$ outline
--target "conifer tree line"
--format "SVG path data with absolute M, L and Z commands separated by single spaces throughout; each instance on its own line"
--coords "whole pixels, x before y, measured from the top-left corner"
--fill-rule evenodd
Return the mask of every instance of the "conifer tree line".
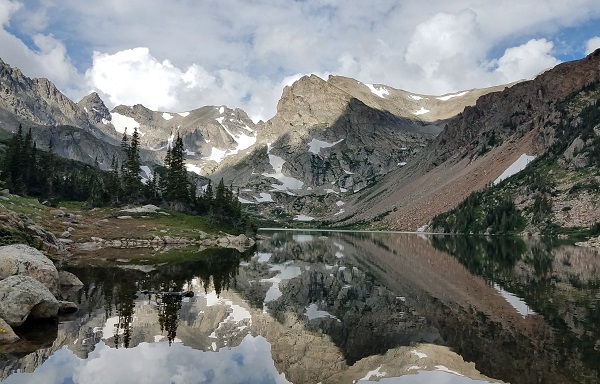
M 243 215 L 240 203 L 230 187 L 226 187 L 222 179 L 215 189 L 210 181 L 202 194 L 197 195 L 196 186 L 189 178 L 185 167 L 184 146 L 183 141 L 179 134 L 168 148 L 163 167 L 157 167 L 149 180 L 142 181 L 140 173 L 140 134 L 136 128 L 130 137 L 125 129 L 121 143 L 122 156 L 118 158 L 113 156 L 109 170 L 102 171 L 96 159 L 94 166 L 71 160 L 64 159 L 52 153 L 51 144 L 47 151 L 39 150 L 32 138 L 31 129 L 25 134 L 20 124 L 17 132 L 9 141 L 0 166 L 0 182 L 13 193 L 38 197 L 44 199 L 86 201 L 89 207 L 100 206 L 121 206 L 127 204 L 143 204 L 150 203 L 167 206 L 174 209 L 207 216 L 216 224 L 224 224 L 233 229 L 244 230 L 252 226 L 249 220 Z

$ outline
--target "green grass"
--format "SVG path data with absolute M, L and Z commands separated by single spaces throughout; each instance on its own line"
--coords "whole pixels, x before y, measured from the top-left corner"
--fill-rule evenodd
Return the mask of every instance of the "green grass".
M 8 209 L 13 211 L 18 214 L 33 215 L 38 215 L 44 212 L 49 210 L 50 208 L 39 203 L 39 202 L 36 198 L 23 197 L 15 195 L 8 196 L 8 200 L 4 200 L 0 201 L 0 203 Z

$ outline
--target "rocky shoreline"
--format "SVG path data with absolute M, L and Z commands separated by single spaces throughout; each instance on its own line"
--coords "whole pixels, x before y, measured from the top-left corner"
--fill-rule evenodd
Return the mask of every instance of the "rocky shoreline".
M 65 271 L 58 271 L 54 263 L 38 250 L 25 244 L 15 244 L 0 247 L 0 303 L 0 345 L 13 344 L 21 342 L 27 344 L 27 340 L 21 340 L 13 329 L 21 326 L 28 320 L 56 319 L 59 315 L 76 312 L 78 308 L 75 303 L 63 300 L 63 296 L 61 292 L 63 287 L 83 286 L 82 282 L 74 275 Z
M 198 239 L 192 239 L 185 237 L 157 236 L 150 238 L 133 238 L 105 239 L 98 237 L 91 237 L 90 242 L 71 242 L 67 245 L 67 249 L 74 249 L 84 251 L 88 251 L 106 248 L 158 248 L 172 246 L 187 246 L 196 245 L 210 247 L 215 247 L 234 248 L 243 251 L 255 245 L 255 240 L 243 234 L 237 236 L 229 235 L 225 235 L 218 237 L 213 237 L 203 234 L 202 238 Z

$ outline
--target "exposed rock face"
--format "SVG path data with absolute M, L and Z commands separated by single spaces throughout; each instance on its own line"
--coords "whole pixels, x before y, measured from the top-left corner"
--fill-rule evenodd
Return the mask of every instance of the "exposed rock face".
M 0 247 L 0 280 L 15 275 L 20 275 L 29 276 L 35 279 L 41 283 L 54 295 L 59 294 L 59 275 L 57 270 L 53 263 L 43 254 L 37 249 L 21 244 L 14 244 Z
M 14 332 L 11 327 L 11 326 L 6 323 L 7 322 L 0 318 L 0 345 L 5 344 L 10 344 L 15 342 L 20 339 L 19 338 Z
M 330 189 L 357 190 L 373 183 L 391 170 L 402 166 L 441 130 L 440 119 L 447 119 L 473 103 L 478 96 L 493 90 L 475 90 L 439 97 L 413 94 L 382 85 L 364 84 L 353 79 L 332 76 L 326 81 L 314 76 L 303 77 L 284 90 L 275 116 L 267 122 L 254 123 L 244 111 L 223 106 L 208 106 L 186 112 L 164 112 L 152 111 L 142 105 L 118 106 L 110 112 L 97 93 L 90 94 L 75 105 L 44 79 L 29 79 L 18 70 L 2 63 L 2 80 L 7 89 L 4 99 L 0 99 L 0 108 L 14 124 L 5 126 L 10 130 L 16 129 L 16 121 L 22 121 L 45 125 L 32 129 L 39 148 L 45 148 L 52 142 L 54 151 L 62 156 L 91 163 L 96 157 L 101 168 L 109 168 L 112 156 L 120 157 L 119 142 L 126 127 L 130 135 L 136 126 L 142 134 L 142 162 L 159 163 L 164 157 L 164 151 L 177 133 L 182 136 L 186 150 L 188 169 L 217 180 L 222 176 L 229 183 L 253 190 L 244 197 L 253 202 L 258 194 L 275 188 L 286 192 L 290 189 L 305 192 L 311 188 L 318 188 L 316 195 Z
M 91 128 L 87 118 L 77 105 L 60 92 L 49 80 L 42 78 L 32 79 L 26 76 L 17 68 L 12 68 L 7 64 L 0 60 L 0 96 L 0 114 L 12 114 L 19 119 L 42 125 L 71 125 L 86 128 Z
M 0 307 L 0 318 L 2 318 L 11 326 L 20 326 L 28 317 L 35 318 L 49 318 L 57 316 L 59 308 L 59 302 L 49 290 L 42 283 L 30 276 L 17 275 L 0 280 L 0 300 L 3 304 Z
M 24 243 L 28 237 L 40 242 L 42 250 L 55 254 L 61 254 L 65 252 L 64 246 L 58 242 L 55 236 L 50 232 L 46 231 L 34 223 L 27 217 L 18 215 L 0 204 L 0 220 L 2 221 L 2 225 L 14 232 L 22 238 Z
M 454 207 L 472 192 L 483 188 L 498 177 L 507 168 L 523 154 L 541 155 L 553 144 L 558 133 L 561 114 L 557 108 L 558 102 L 574 92 L 581 90 L 584 86 L 600 79 L 600 49 L 581 60 L 561 64 L 531 80 L 514 85 L 501 92 L 490 93 L 479 98 L 475 106 L 465 108 L 464 112 L 449 121 L 432 143 L 404 168 L 392 171 L 384 181 L 356 198 L 362 200 L 353 207 L 351 203 L 346 208 L 344 224 L 360 222 L 367 223 L 383 216 L 383 223 L 375 224 L 401 229 L 415 230 L 429 221 L 433 216 Z M 576 156 L 572 162 L 574 169 L 584 164 L 585 159 Z M 578 144 L 574 142 L 573 153 Z
M 90 95 L 86 96 L 76 104 L 87 113 L 88 117 L 92 123 L 97 125 L 102 124 L 107 124 L 111 119 L 110 111 L 106 106 L 100 97 L 96 92 L 92 92 Z
M 251 202 L 261 201 L 257 194 L 276 190 L 296 195 L 320 195 L 359 190 L 373 183 L 392 170 L 406 165 L 443 127 L 414 113 L 423 107 L 418 104 L 434 97 L 417 96 L 385 86 L 366 85 L 351 79 L 331 76 L 327 81 L 313 75 L 303 77 L 290 86 L 285 87 L 274 117 L 260 127 L 256 145 L 251 153 L 223 162 L 214 175 L 217 179 L 222 177 L 228 182 L 249 188 L 241 194 L 243 198 Z M 280 194 L 271 196 L 280 205 L 284 205 L 290 213 L 298 201 Z M 457 97 L 454 108 L 458 113 L 470 99 Z
M 67 271 L 59 271 L 58 274 L 59 278 L 59 282 L 61 286 L 73 287 L 76 286 L 82 286 L 83 284 L 79 278 L 72 273 L 71 273 Z
M 194 172 L 204 175 L 210 175 L 223 159 L 244 150 L 254 144 L 256 140 L 256 126 L 244 111 L 240 109 L 231 109 L 224 106 L 207 106 L 187 112 L 163 112 L 153 111 L 139 104 L 132 106 L 119 105 L 113 109 L 109 118 L 110 122 L 103 120 L 104 124 L 98 125 L 103 131 L 116 137 L 120 137 L 126 128 L 130 136 L 135 128 L 143 134 L 140 141 L 142 146 L 155 152 L 160 162 L 166 153 L 166 148 L 171 144 L 178 133 L 183 140 L 186 151 L 186 161 Z

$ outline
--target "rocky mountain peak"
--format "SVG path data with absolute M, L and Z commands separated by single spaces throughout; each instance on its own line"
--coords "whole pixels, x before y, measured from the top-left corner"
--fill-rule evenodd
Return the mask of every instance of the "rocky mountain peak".
M 111 120 L 110 112 L 100 97 L 97 92 L 92 92 L 77 103 L 78 106 L 86 112 L 89 118 L 92 123 L 97 124 L 105 123 Z
M 85 114 L 80 110 L 76 104 L 58 90 L 52 82 L 44 78 L 36 78 L 32 79 L 26 76 L 17 68 L 12 68 L 7 64 L 1 61 L 0 68 L 0 87 L 2 91 L 0 97 L 0 112 L 6 116 L 5 121 L 14 126 L 20 120 L 42 125 L 71 125 L 90 130 L 90 124 Z

